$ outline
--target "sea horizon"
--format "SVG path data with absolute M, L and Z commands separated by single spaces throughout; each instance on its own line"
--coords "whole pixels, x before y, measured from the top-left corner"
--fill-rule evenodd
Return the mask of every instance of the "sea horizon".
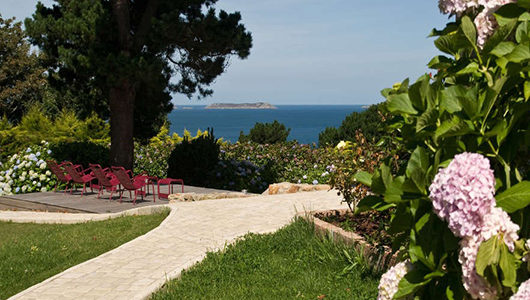
M 277 120 L 291 130 L 288 140 L 296 140 L 301 143 L 305 144 L 318 143 L 318 134 L 327 127 L 338 127 L 349 113 L 363 111 L 368 105 L 332 105 L 304 105 L 300 104 L 292 105 L 285 104 L 275 105 L 278 109 L 202 109 L 208 105 L 195 105 L 190 109 L 182 109 L 193 105 L 175 105 L 179 107 L 168 114 L 168 119 L 171 123 L 170 132 L 182 135 L 184 130 L 189 130 L 194 136 L 198 129 L 203 130 L 213 127 L 215 137 L 224 139 L 233 143 L 237 142 L 241 130 L 247 135 L 256 122 L 269 123 Z

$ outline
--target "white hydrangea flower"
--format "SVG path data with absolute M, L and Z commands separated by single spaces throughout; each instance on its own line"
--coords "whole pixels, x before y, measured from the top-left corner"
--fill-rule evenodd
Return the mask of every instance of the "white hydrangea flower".
M 379 292 L 378 295 L 377 300 L 391 300 L 394 296 L 398 290 L 398 286 L 401 279 L 412 269 L 412 264 L 408 261 L 401 262 L 389 269 L 386 273 L 382 275 L 378 288 Z

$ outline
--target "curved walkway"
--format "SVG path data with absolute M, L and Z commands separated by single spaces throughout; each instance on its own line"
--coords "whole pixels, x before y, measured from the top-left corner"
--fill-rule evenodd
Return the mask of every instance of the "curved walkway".
M 204 258 L 207 252 L 221 249 L 228 243 L 249 232 L 258 233 L 267 233 L 275 231 L 291 222 L 296 213 L 313 210 L 344 208 L 335 192 L 317 192 L 218 200 L 184 203 L 170 204 L 171 212 L 161 225 L 148 233 L 104 254 L 73 267 L 42 282 L 12 297 L 11 299 L 143 299 L 148 297 L 168 280 L 179 276 L 182 271 Z M 78 222 L 84 221 L 80 214 Z M 6 216 L 0 213 L 0 219 Z

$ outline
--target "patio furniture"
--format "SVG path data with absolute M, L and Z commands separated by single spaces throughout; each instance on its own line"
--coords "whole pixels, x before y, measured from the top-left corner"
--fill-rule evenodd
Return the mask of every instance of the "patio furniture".
M 168 199 L 168 195 L 173 194 L 173 188 L 174 184 L 180 184 L 181 186 L 181 192 L 184 193 L 184 184 L 182 179 L 163 178 L 165 179 L 162 179 L 158 180 L 157 185 L 157 190 L 158 198 L 161 199 Z M 160 189 L 160 185 L 168 185 L 168 193 L 161 193 Z
M 99 199 L 102 194 L 105 190 L 110 193 L 109 201 L 110 199 L 111 201 L 113 193 L 118 191 L 120 184 L 119 180 L 116 177 L 108 168 L 103 169 L 100 164 L 89 164 L 90 169 L 91 169 L 93 174 L 97 180 L 97 184 L 91 184 L 91 187 L 97 189 L 98 193 L 97 198 Z
M 57 182 L 54 188 L 54 192 L 55 192 L 59 184 L 60 183 L 64 183 L 66 184 L 66 188 L 64 191 L 65 194 L 72 177 L 68 176 L 70 175 L 65 174 L 65 172 L 62 168 L 62 167 L 64 163 L 60 164 L 57 164 L 57 162 L 53 160 L 47 160 L 46 163 L 48 167 L 51 171 L 56 177 L 57 178 Z
M 72 179 L 73 187 L 77 188 L 77 184 L 83 184 L 83 190 L 80 195 L 83 196 L 86 191 L 87 184 L 89 184 L 95 179 L 95 175 L 88 173 L 92 171 L 89 169 L 83 170 L 78 164 L 77 168 L 70 162 L 64 162 L 64 168 L 66 172 Z M 72 193 L 73 189 L 72 187 L 69 193 Z M 91 190 L 92 192 L 92 186 L 90 186 Z
M 130 192 L 134 190 L 134 195 L 133 204 L 136 204 L 136 199 L 139 194 L 142 198 L 148 194 L 150 184 L 152 186 L 154 203 L 156 200 L 154 192 L 155 191 L 153 182 L 151 177 L 145 174 L 141 174 L 131 178 L 131 177 L 126 169 L 122 167 L 117 167 L 113 166 L 112 171 L 113 173 L 119 181 L 122 187 Z M 122 201 L 123 189 L 120 192 L 120 204 Z

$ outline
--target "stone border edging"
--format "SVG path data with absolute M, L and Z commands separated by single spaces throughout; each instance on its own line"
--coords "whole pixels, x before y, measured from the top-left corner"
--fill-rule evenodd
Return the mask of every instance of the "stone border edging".
M 150 206 L 138 208 L 133 209 L 117 213 L 111 214 L 112 216 L 104 220 L 110 219 L 122 216 L 143 215 L 152 214 L 161 211 L 167 207 L 170 211 L 167 217 L 156 227 L 142 235 L 138 236 L 127 242 L 117 247 L 92 258 L 81 263 L 77 264 L 50 277 L 10 297 L 8 300 L 18 299 L 22 297 L 33 290 L 52 281 L 61 276 L 63 272 L 75 270 L 98 259 L 102 258 L 109 255 L 115 251 L 139 239 L 145 238 L 151 233 L 158 228 L 162 227 L 166 222 L 169 222 L 171 215 L 176 213 L 177 209 L 168 205 L 158 205 L 156 206 Z M 145 296 L 142 298 L 146 298 Z
M 388 247 L 384 246 L 384 252 L 378 251 L 377 247 L 369 243 L 361 236 L 355 232 L 347 231 L 341 228 L 316 217 L 315 214 L 320 213 L 326 213 L 332 211 L 338 211 L 341 213 L 345 213 L 349 211 L 348 209 L 338 209 L 334 210 L 325 210 L 311 211 L 307 213 L 298 213 L 297 216 L 301 217 L 313 223 L 315 227 L 315 233 L 320 236 L 327 236 L 331 235 L 333 241 L 339 241 L 348 245 L 352 245 L 357 251 L 361 251 L 367 258 L 376 258 L 373 266 L 380 270 L 385 270 L 399 262 L 397 260 L 398 258 L 399 252 L 392 254 L 392 250 Z
M 37 212 L 29 211 L 0 211 L 0 221 L 6 222 L 21 223 L 54 224 L 69 224 L 82 223 L 92 221 L 100 221 L 117 218 L 122 216 L 145 215 L 153 214 L 161 211 L 170 205 L 166 204 L 149 206 L 135 208 L 115 213 L 98 214 L 78 213 Z

